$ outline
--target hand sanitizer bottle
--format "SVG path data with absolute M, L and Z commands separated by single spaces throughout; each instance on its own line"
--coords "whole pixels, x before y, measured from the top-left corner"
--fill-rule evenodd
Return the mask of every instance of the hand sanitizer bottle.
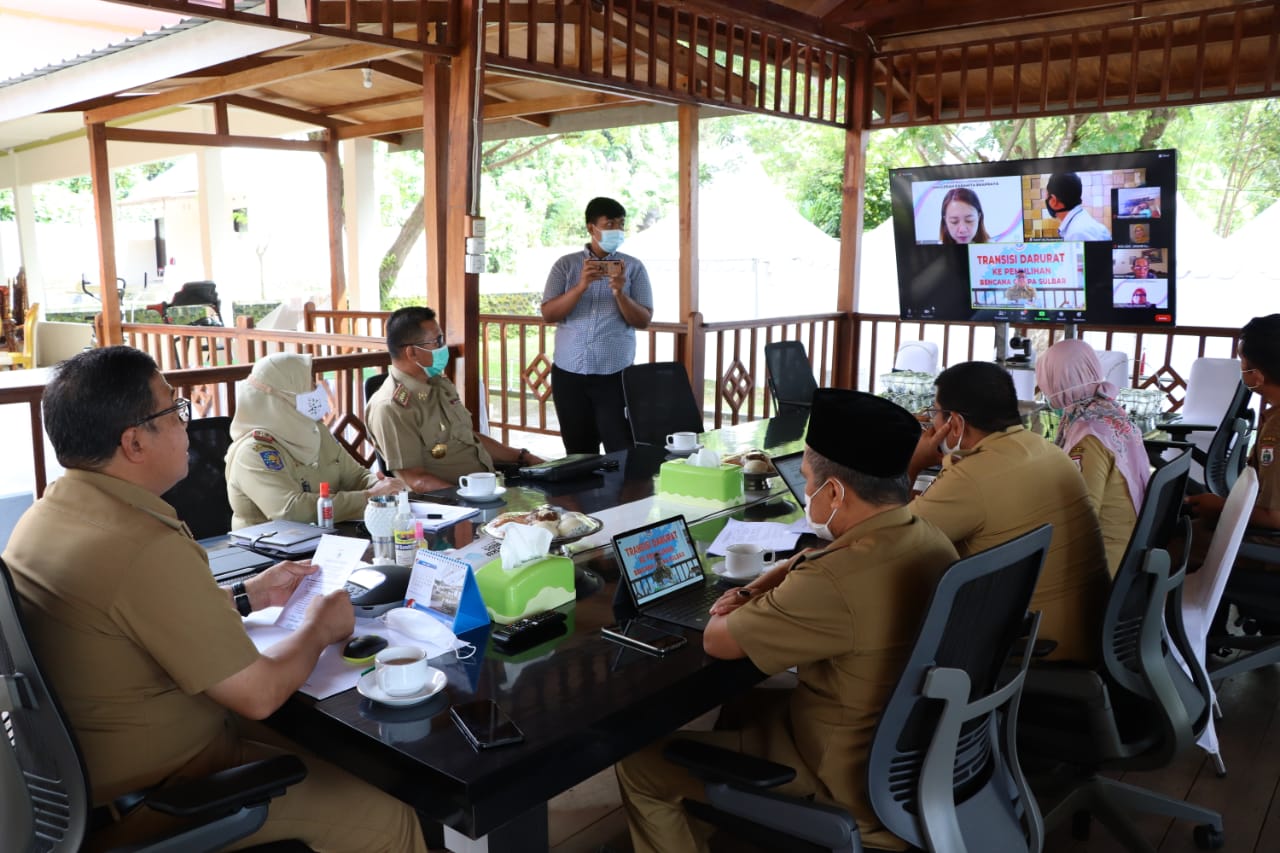
M 317 527 L 333 530 L 335 526 L 334 515 L 334 504 L 330 492 L 330 484 L 326 482 L 320 482 L 320 494 L 317 504 Z
M 397 497 L 398 505 L 398 511 L 393 522 L 393 533 L 396 563 L 402 566 L 411 567 L 415 560 L 417 549 L 417 542 L 415 521 L 410 510 L 408 492 L 400 492 Z

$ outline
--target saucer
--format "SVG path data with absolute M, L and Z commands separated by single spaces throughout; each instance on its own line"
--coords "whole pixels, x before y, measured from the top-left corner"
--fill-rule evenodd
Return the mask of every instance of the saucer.
M 718 576 L 724 581 L 731 584 L 744 584 L 756 579 L 763 573 L 763 567 L 761 572 L 747 575 L 728 575 L 725 568 L 725 562 L 722 560 L 711 566 L 712 572 Z
M 505 494 L 507 490 L 505 486 L 496 486 L 492 493 L 481 495 L 468 492 L 464 490 L 460 487 L 455 490 L 457 496 L 465 500 L 476 502 L 489 502 L 498 500 Z
M 696 444 L 692 447 L 688 448 L 677 448 L 670 444 L 666 444 L 665 449 L 671 454 L 681 456 L 687 456 L 703 448 L 700 444 Z
M 402 696 L 392 696 L 383 692 L 376 682 L 376 672 L 367 672 L 359 678 L 356 688 L 361 695 L 375 702 L 394 707 L 410 706 L 423 702 L 435 695 L 447 685 L 447 676 L 441 671 L 429 666 L 429 680 L 424 688 L 414 693 Z

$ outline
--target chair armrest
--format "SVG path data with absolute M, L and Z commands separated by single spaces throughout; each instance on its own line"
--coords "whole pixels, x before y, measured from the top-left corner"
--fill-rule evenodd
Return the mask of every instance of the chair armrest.
M 1058 647 L 1057 640 L 1047 639 L 1036 639 L 1030 649 L 1030 657 L 1033 659 L 1045 657 L 1050 654 Z M 1016 640 L 1011 651 L 1011 657 L 1020 658 L 1027 656 L 1026 638 Z
M 146 805 L 155 810 L 168 815 L 186 818 L 229 813 L 245 806 L 267 801 L 283 793 L 287 787 L 300 781 L 307 775 L 307 768 L 296 755 L 281 755 L 220 771 L 209 776 L 161 789 L 146 797 Z
M 1091 711 L 1110 707 L 1109 693 L 1100 674 L 1093 670 L 1070 665 L 1057 666 L 1051 662 L 1044 665 L 1037 665 L 1028 669 L 1023 688 L 1023 694 L 1066 700 L 1082 704 Z
M 664 750 L 664 757 L 676 764 L 687 769 L 697 777 L 709 782 L 724 782 L 751 788 L 773 788 L 791 781 L 797 776 L 794 768 L 731 750 L 692 740 L 674 739 Z
M 791 838 L 806 841 L 823 849 L 859 853 L 864 851 L 856 822 L 847 811 L 839 807 L 802 798 L 755 790 L 747 790 L 720 783 L 709 783 L 705 788 L 710 805 L 720 811 L 742 819 L 746 823 L 784 834 Z
M 1192 432 L 1215 432 L 1220 424 L 1194 424 L 1177 421 L 1175 422 L 1159 422 L 1155 423 L 1156 428 L 1167 433 L 1175 439 L 1185 441 L 1188 434 Z

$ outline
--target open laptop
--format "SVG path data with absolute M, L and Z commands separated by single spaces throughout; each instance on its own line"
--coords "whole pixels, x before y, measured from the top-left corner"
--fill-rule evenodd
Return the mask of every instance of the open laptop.
M 715 583 L 708 581 L 686 522 L 682 516 L 677 515 L 613 537 L 612 542 L 621 571 L 622 578 L 640 614 L 702 631 L 710 620 L 709 607 L 725 590 Z

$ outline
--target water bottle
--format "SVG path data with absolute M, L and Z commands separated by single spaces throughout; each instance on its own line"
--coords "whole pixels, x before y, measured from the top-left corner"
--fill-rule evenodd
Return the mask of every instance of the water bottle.
M 395 562 L 393 531 L 393 520 L 398 511 L 388 495 L 370 498 L 365 510 L 364 522 L 372 540 L 374 553 L 373 562 L 377 564 L 387 564 Z
M 334 515 L 334 504 L 330 492 L 330 484 L 326 482 L 320 482 L 320 494 L 317 504 L 317 526 L 326 529 L 331 529 L 335 528 Z
M 393 533 L 395 556 L 395 561 L 399 566 L 412 567 L 416 556 L 417 544 L 415 521 L 410 510 L 407 492 L 400 492 L 397 497 L 398 509 L 393 522 Z

